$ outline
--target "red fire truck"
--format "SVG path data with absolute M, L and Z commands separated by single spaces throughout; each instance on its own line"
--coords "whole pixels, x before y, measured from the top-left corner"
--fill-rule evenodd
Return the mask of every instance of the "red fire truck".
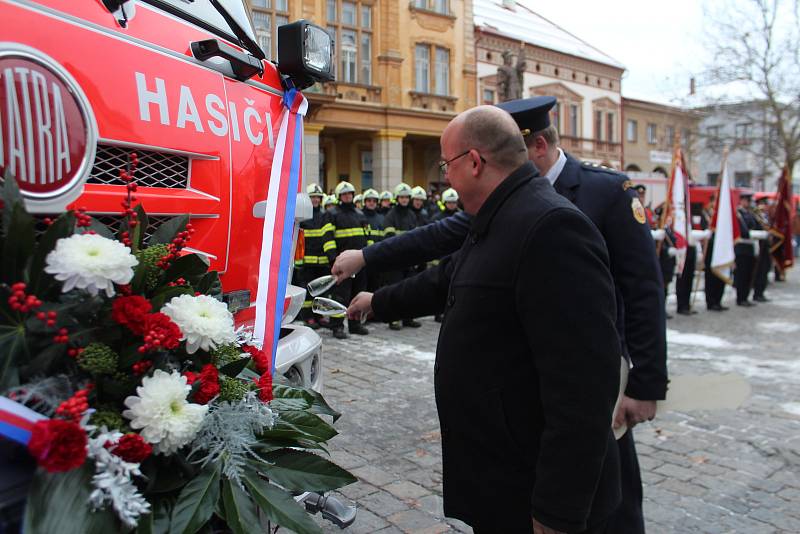
M 253 324 L 265 204 L 281 118 L 286 78 L 299 88 L 332 78 L 331 40 L 325 31 L 302 20 L 279 28 L 280 59 L 271 63 L 257 44 L 244 0 L 0 0 L 0 176 L 7 168 L 16 177 L 30 211 L 45 215 L 79 207 L 113 228 L 121 219 L 119 202 L 126 187 L 118 176 L 133 151 L 138 154 L 138 197 L 154 224 L 178 214 L 189 214 L 196 232 L 191 251 L 203 254 L 221 275 L 225 299 L 239 324 Z M 304 289 L 288 286 L 275 367 L 295 384 L 321 389 L 321 341 L 311 329 L 291 324 L 303 301 Z M 292 191 L 285 202 L 297 203 L 295 222 L 310 215 L 310 201 Z

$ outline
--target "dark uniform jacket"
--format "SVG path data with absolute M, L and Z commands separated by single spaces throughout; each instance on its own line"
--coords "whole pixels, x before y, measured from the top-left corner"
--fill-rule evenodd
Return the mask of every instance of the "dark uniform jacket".
M 418 209 L 411 207 L 411 211 L 415 214 L 417 221 L 417 227 L 423 226 L 428 224 L 432 221 L 429 216 L 429 212 L 424 208 Z
M 611 416 L 619 385 L 619 342 L 615 328 L 615 295 L 606 251 L 600 234 L 585 215 L 559 196 L 528 162 L 509 176 L 490 196 L 479 211 L 459 252 L 419 275 L 375 292 L 371 305 L 381 320 L 444 312 L 434 368 L 436 398 L 442 435 L 444 486 L 444 513 L 488 532 L 531 532 L 531 515 L 550 527 L 575 533 L 604 520 L 617 506 L 620 500 L 618 451 L 611 430 Z
M 367 231 L 367 240 L 369 245 L 379 242 L 384 238 L 384 222 L 385 216 L 377 210 L 373 210 L 365 208 L 362 211 L 369 227 Z
M 303 229 L 305 254 L 301 264 L 305 265 L 329 265 L 328 256 L 323 252 L 323 239 L 326 230 L 322 229 L 325 223 L 325 214 L 320 207 L 313 208 L 313 214 L 312 218 L 301 222 L 299 228 Z
M 740 235 L 741 239 L 750 239 L 750 230 L 762 230 L 763 228 L 755 216 L 751 211 L 739 207 L 737 210 L 737 216 L 740 229 Z M 749 242 L 741 242 L 734 245 L 734 250 L 736 255 L 749 256 L 755 256 L 754 245 Z
M 384 222 L 384 237 L 389 237 L 402 234 L 417 227 L 418 221 L 416 214 L 411 208 L 409 201 L 409 205 L 405 206 L 398 204 L 392 207 L 385 217 Z
M 325 231 L 323 249 L 332 265 L 338 254 L 346 250 L 361 250 L 367 246 L 367 233 L 368 227 L 366 219 L 361 211 L 352 203 L 340 203 L 326 214 L 324 229 Z
M 435 222 L 453 216 L 461 210 L 456 209 L 454 210 L 450 210 L 446 209 L 440 211 L 432 218 L 432 222 Z
M 652 237 L 645 217 L 642 222 L 636 219 L 634 208 L 635 190 L 626 187 L 626 177 L 614 171 L 581 163 L 568 154 L 567 161 L 555 184 L 556 191 L 571 201 L 594 222 L 606 241 L 617 295 L 617 327 L 622 343 L 623 353 L 633 361 L 634 366 L 630 373 L 626 394 L 638 400 L 659 400 L 665 398 L 667 386 L 666 351 L 666 324 L 663 283 Z M 463 212 L 415 231 L 402 239 L 388 240 L 363 252 L 368 267 L 380 269 L 396 268 L 399 257 L 407 264 L 415 264 L 452 253 L 460 247 L 469 230 L 470 216 Z M 516 233 L 516 229 L 508 228 L 507 232 Z M 583 304 L 583 298 L 575 303 Z

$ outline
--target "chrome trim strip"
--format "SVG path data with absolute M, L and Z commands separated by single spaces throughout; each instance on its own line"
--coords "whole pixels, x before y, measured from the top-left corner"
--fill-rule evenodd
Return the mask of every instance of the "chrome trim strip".
M 213 156 L 195 152 L 169 148 L 152 145 L 144 144 L 105 138 L 100 137 L 97 143 L 128 148 L 139 148 L 151 151 L 168 153 L 181 156 L 185 156 L 189 158 L 207 160 L 219 160 L 220 156 Z

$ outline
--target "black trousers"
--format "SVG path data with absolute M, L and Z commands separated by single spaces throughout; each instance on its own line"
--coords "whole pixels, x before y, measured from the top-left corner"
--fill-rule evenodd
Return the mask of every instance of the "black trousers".
M 367 278 L 366 273 L 362 270 L 353 278 L 349 278 L 343 281 L 332 289 L 332 297 L 337 301 L 347 306 L 358 293 L 366 290 Z M 330 323 L 331 327 L 334 328 L 343 325 L 344 317 L 332 317 Z
M 741 303 L 748 300 L 753 283 L 753 279 L 755 264 L 755 258 L 753 255 L 737 254 L 735 259 L 736 269 L 734 275 L 734 285 L 736 289 L 737 299 L 737 303 Z
M 633 433 L 630 428 L 617 442 L 619 449 L 621 477 L 622 501 L 615 514 L 611 516 L 604 530 L 591 530 L 592 534 L 602 532 L 606 534 L 645 534 L 645 528 L 642 507 L 643 493 L 640 469 L 634 441 Z
M 772 267 L 772 263 L 769 240 L 761 240 L 759 243 L 759 255 L 757 259 L 755 277 L 753 286 L 754 296 L 759 297 L 764 296 L 764 293 L 768 285 L 768 273 Z
M 688 246 L 683 273 L 679 274 L 676 281 L 677 307 L 678 311 L 689 310 L 691 306 L 691 297 L 694 280 L 697 255 L 697 250 L 695 246 Z

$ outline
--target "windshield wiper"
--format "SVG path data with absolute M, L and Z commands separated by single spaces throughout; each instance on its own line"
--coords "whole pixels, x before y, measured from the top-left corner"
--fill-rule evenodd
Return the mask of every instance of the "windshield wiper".
M 239 44 L 257 58 L 262 60 L 266 60 L 266 55 L 258 44 L 248 36 L 248 34 L 222 4 L 217 0 L 208 0 L 223 18 L 239 40 Z

